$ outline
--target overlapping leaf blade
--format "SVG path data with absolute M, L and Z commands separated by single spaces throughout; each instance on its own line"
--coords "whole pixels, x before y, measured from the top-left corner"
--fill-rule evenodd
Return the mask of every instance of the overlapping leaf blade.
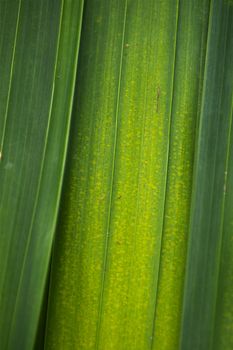
M 218 295 L 216 308 L 214 342 L 214 349 L 219 350 L 231 350 L 233 347 L 233 253 L 232 243 L 233 221 L 233 213 L 232 209 L 233 197 L 233 156 L 232 127 L 231 130 L 231 135 L 229 160 L 227 172 L 226 193 L 226 198 L 224 212 L 223 235 L 223 240 L 221 254 L 221 263 L 218 284 Z M 229 79 L 229 86 L 225 92 L 226 94 L 230 93 L 231 82 Z M 231 77 L 231 73 L 229 71 L 229 78 Z
M 210 350 L 214 345 L 214 334 L 217 297 L 223 225 L 229 147 L 231 136 L 233 77 L 233 40 L 232 25 L 233 7 L 230 1 L 213 0 L 211 4 L 205 73 L 199 133 L 197 146 L 190 229 L 190 235 L 186 282 L 184 300 L 183 326 L 181 340 L 181 349 Z
M 76 68 L 82 8 L 83 2 L 61 1 L 48 1 L 43 0 L 32 2 L 22 0 L 18 1 L 1 2 L 1 45 L 0 66 L 5 73 L 1 88 L 1 133 L 0 194 L 0 225 L 1 241 L 0 252 L 1 264 L 0 287 L 0 329 L 1 349 L 32 349 L 38 322 L 54 232 L 61 186 L 67 142 Z M 5 44 L 5 38 L 9 36 L 10 43 Z

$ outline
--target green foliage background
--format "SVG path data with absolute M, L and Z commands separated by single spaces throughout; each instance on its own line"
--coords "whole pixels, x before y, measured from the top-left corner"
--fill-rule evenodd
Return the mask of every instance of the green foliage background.
M 0 349 L 10 349 L 157 350 L 229 350 L 233 348 L 233 335 L 232 182 L 233 30 L 233 13 L 232 0 L 37 0 L 9 0 L 0 2 L 0 227 Z

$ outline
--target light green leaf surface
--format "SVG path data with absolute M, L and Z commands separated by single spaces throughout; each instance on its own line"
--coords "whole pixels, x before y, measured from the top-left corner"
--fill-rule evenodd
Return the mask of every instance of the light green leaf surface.
M 82 8 L 83 1 L 48 1 L 44 0 L 32 1 L 23 0 L 19 1 L 0 1 L 0 21 L 1 25 L 0 42 L 0 65 L 2 74 L 0 92 L 1 105 L 0 124 L 1 128 L 0 197 L 0 263 L 1 267 L 0 282 L 0 336 L 2 349 L 31 349 L 34 343 L 41 305 L 55 227 L 66 149 L 76 70 Z
M 230 349 L 230 336 L 226 334 L 221 334 L 221 327 L 227 327 L 225 319 L 220 320 L 222 310 L 221 304 L 216 306 L 218 289 L 223 292 L 223 280 L 225 276 L 221 273 L 219 278 L 220 259 L 221 253 L 226 183 L 232 114 L 233 72 L 233 34 L 232 30 L 233 18 L 233 8 L 229 1 L 213 0 L 211 3 L 204 82 L 199 133 L 198 138 L 194 178 L 190 230 L 190 236 L 184 301 L 183 324 L 181 339 L 181 350 L 201 350 L 220 349 Z M 216 337 L 222 336 L 222 342 L 226 341 L 226 346 L 220 347 L 214 342 L 214 329 L 218 330 Z M 220 329 L 215 328 L 215 317 Z M 226 207 L 229 213 L 229 202 Z M 223 253 L 226 248 L 224 243 Z
M 206 46 L 206 42 L 209 12 L 209 0 L 180 1 L 175 74 L 172 113 L 167 187 L 164 220 L 158 290 L 156 306 L 153 349 L 160 350 L 178 350 L 183 296 L 184 274 L 185 269 L 191 196 L 195 137 L 200 104 L 200 99 L 202 88 Z
M 85 10 L 74 112 L 67 170 L 53 261 L 49 306 L 46 349 L 59 349 L 147 349 L 151 349 L 162 232 L 167 170 L 172 100 L 178 15 L 178 0 L 146 1 L 86 1 Z

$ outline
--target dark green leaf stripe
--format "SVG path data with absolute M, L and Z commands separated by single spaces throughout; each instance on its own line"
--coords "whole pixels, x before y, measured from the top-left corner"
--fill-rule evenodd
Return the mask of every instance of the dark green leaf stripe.
M 0 33 L 2 33 L 0 40 L 0 52 L 1 62 L 5 64 L 0 65 L 1 86 L 0 93 L 0 116 L 1 114 L 0 123 L 0 159 L 2 158 L 3 150 L 4 137 L 6 128 L 6 124 L 8 113 L 9 102 L 11 86 L 13 71 L 15 55 L 15 51 L 18 31 L 18 27 L 20 14 L 21 4 L 21 0 L 16 1 L 0 1 L 0 14 L 1 18 L 0 25 Z M 11 24 L 9 27 L 9 23 Z
M 82 35 L 75 104 L 66 178 L 52 266 L 52 279 L 50 293 L 46 349 L 52 349 L 109 349 L 151 349 L 162 231 L 168 156 L 178 14 L 178 1 L 131 1 L 112 1 L 86 1 Z
M 223 237 L 223 242 L 221 258 L 221 266 L 218 284 L 218 296 L 216 310 L 214 344 L 214 350 L 231 350 L 233 347 L 233 293 L 232 289 L 233 283 L 233 262 L 232 253 L 233 249 L 232 244 L 233 220 L 232 206 L 233 176 L 233 157 L 232 140 L 231 145 L 228 170 L 228 178 L 226 186 L 226 199 L 224 216 Z
M 233 212 L 232 208 L 233 198 L 233 123 L 231 129 L 230 152 L 227 173 L 226 171 L 227 181 L 225 190 L 226 192 L 226 198 L 224 210 L 223 237 L 223 242 L 221 254 L 221 266 L 218 283 L 218 296 L 216 310 L 215 326 L 214 349 L 217 350 L 231 350 L 233 347 L 233 242 L 232 238 L 233 226 Z M 231 101 L 231 113 L 229 108 L 229 114 L 230 112 L 233 119 L 233 63 L 232 65 L 233 56 L 233 6 L 229 15 L 229 22 L 227 44 L 227 52 L 228 52 L 226 69 L 224 74 L 226 77 L 226 82 L 223 93 L 224 99 Z
M 0 330 L 1 348 L 6 349 L 32 349 L 38 322 L 55 226 L 67 143 L 76 68 L 82 8 L 82 1 L 44 1 L 31 1 L 22 0 L 18 21 L 15 25 L 18 37 L 12 35 L 12 46 L 10 76 L 5 78 L 6 85 L 1 85 L 1 89 L 7 89 L 7 98 L 5 98 L 5 113 L 0 116 L 2 126 L 5 122 L 4 139 L 0 167 L 0 213 L 1 241 L 0 250 L 1 264 L 0 287 Z M 0 35 L 5 37 L 12 24 L 7 16 L 1 12 L 5 30 Z M 3 54 L 0 66 L 5 64 Z
M 228 1 L 214 0 L 211 3 L 205 74 L 199 133 L 198 138 L 194 178 L 192 207 L 191 212 L 190 234 L 188 258 L 184 302 L 183 323 L 181 339 L 181 350 L 211 350 L 215 344 L 214 337 L 215 316 L 219 317 L 216 307 L 217 293 L 218 289 L 219 274 L 220 259 L 223 225 L 224 204 L 226 188 L 226 176 L 228 159 L 232 113 L 233 69 L 233 39 L 232 30 L 233 10 Z

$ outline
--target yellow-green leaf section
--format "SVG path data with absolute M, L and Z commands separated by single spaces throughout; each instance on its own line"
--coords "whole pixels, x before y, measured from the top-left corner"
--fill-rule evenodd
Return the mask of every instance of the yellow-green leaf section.
M 203 79 L 209 11 L 209 0 L 205 1 L 189 0 L 191 1 L 180 1 L 178 33 L 177 40 L 176 65 L 174 83 L 174 88 L 172 110 L 172 118 L 167 185 L 162 244 L 161 258 L 159 270 L 159 280 L 155 314 L 154 338 L 152 349 L 161 350 L 177 350 L 179 346 L 179 339 L 182 307 L 184 278 L 188 233 L 192 185 L 193 162 L 196 130 L 198 119 Z
M 163 0 L 113 1 L 87 1 L 85 7 L 75 103 L 66 177 L 52 267 L 46 343 L 46 349 L 151 349 L 152 339 L 165 200 L 173 87 L 175 64 L 179 1 Z

